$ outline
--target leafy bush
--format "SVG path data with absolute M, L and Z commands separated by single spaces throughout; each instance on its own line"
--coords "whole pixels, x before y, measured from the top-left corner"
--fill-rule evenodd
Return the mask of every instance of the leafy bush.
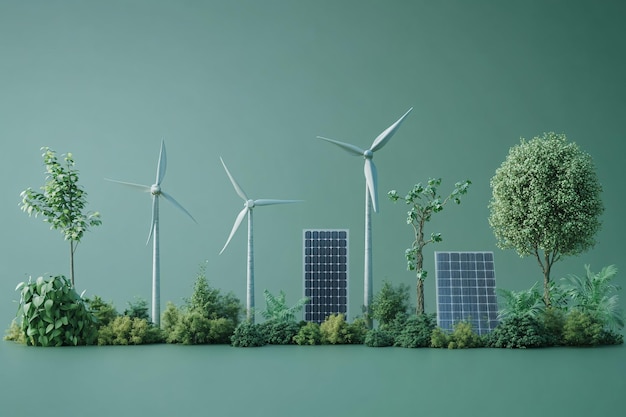
M 389 281 L 385 281 L 382 288 L 375 295 L 372 302 L 370 310 L 371 317 L 382 325 L 388 324 L 394 320 L 398 314 L 406 314 L 409 307 L 409 287 L 405 284 L 400 284 L 395 287 Z
M 563 344 L 563 330 L 565 322 L 565 316 L 566 318 L 565 310 L 552 307 L 550 307 L 545 309 L 541 317 L 543 321 L 546 343 L 547 346 L 558 346 Z M 554 302 L 551 306 L 555 306 Z
M 27 345 L 44 346 L 79 345 L 86 345 L 93 344 L 97 338 L 97 330 L 94 316 L 89 312 L 83 299 L 76 292 L 66 277 L 59 275 L 45 279 L 41 276 L 34 282 L 30 281 L 20 283 L 15 290 L 20 290 L 20 300 L 17 315 L 21 320 L 20 326 L 24 334 Z
M 93 299 L 85 299 L 85 301 L 91 314 L 95 317 L 97 326 L 100 327 L 108 325 L 112 321 L 119 315 L 115 308 L 113 304 L 105 302 L 102 298 L 95 295 Z
M 260 329 L 264 336 L 267 344 L 284 345 L 296 343 L 292 340 L 298 333 L 302 325 L 292 321 L 276 320 L 271 320 L 265 322 L 260 325 Z
M 231 344 L 235 347 L 256 347 L 266 345 L 266 340 L 261 329 L 261 325 L 252 323 L 249 321 L 244 321 L 238 325 L 231 337 Z
M 584 312 L 577 309 L 572 309 L 566 317 L 563 329 L 563 340 L 566 345 L 573 346 L 592 346 L 600 344 L 604 333 L 602 321 L 590 312 Z
M 412 315 L 407 319 L 405 320 L 403 328 L 400 331 L 395 338 L 394 345 L 407 348 L 428 347 L 431 345 L 431 334 L 436 325 L 436 316 L 433 314 L 420 314 L 418 315 Z
M 367 334 L 364 342 L 366 346 L 373 347 L 384 347 L 393 346 L 394 342 L 394 337 L 391 332 L 382 328 L 370 330 Z
M 321 344 L 321 340 L 322 338 L 319 324 L 315 322 L 309 322 L 302 326 L 299 331 L 297 335 L 293 337 L 294 342 L 299 345 L 314 345 Z
M 134 345 L 160 343 L 163 341 L 163 332 L 144 318 L 125 316 L 118 316 L 105 326 L 101 326 L 98 332 L 98 345 Z
M 431 335 L 431 347 L 438 348 L 458 349 L 483 347 L 486 344 L 484 338 L 474 332 L 471 322 L 467 321 L 459 321 L 454 324 L 452 333 L 449 333 L 439 327 L 434 329 Z
M 512 316 L 504 319 L 492 332 L 488 337 L 487 344 L 490 347 L 503 348 L 524 348 L 543 347 L 548 346 L 548 341 L 546 337 L 546 330 L 541 319 L 527 315 L 522 316 Z
M 350 344 L 363 344 L 365 340 L 367 334 L 369 330 L 366 320 L 363 318 L 356 318 L 353 322 L 348 324 L 347 331 L 345 337 L 345 343 Z
M 136 297 L 134 302 L 128 302 L 128 308 L 124 311 L 123 315 L 132 318 L 136 318 L 143 319 L 147 321 L 151 320 L 150 316 L 148 312 L 148 304 L 146 300 L 141 298 Z
M 24 332 L 22 330 L 20 325 L 18 325 L 15 319 L 13 319 L 10 326 L 5 333 L 4 340 L 11 341 L 22 344 L 26 344 L 26 340 Z
M 337 314 L 333 314 L 327 317 L 324 322 L 320 325 L 321 343 L 326 344 L 342 344 L 346 343 L 348 331 L 348 324 L 345 320 L 345 315 L 341 313 Z
M 226 344 L 231 343 L 231 337 L 239 322 L 239 317 L 242 309 L 240 301 L 231 292 L 223 296 L 218 289 L 210 287 L 204 273 L 205 269 L 203 265 L 198 275 L 191 298 L 185 300 L 185 305 L 179 309 L 173 303 L 168 303 L 165 311 L 162 316 L 162 327 L 165 334 L 165 340 L 169 343 L 198 344 Z

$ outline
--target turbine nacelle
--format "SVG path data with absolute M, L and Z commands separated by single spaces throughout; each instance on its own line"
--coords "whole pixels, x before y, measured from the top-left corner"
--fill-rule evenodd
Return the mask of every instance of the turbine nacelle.
M 161 194 L 161 189 L 160 185 L 156 184 L 153 184 L 150 188 L 150 193 L 153 195 L 157 196 Z
M 370 149 L 364 151 L 363 155 L 365 159 L 369 159 L 371 160 L 373 158 L 374 154 Z
M 252 209 L 255 205 L 255 204 L 254 200 L 248 199 L 249 200 L 245 201 L 244 206 L 249 209 Z

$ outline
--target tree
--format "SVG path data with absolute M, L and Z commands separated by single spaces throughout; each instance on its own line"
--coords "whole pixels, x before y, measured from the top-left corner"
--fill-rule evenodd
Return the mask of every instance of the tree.
M 430 243 L 443 241 L 441 233 L 432 233 L 429 239 L 425 238 L 424 230 L 426 223 L 430 221 L 433 214 L 442 211 L 449 201 L 453 201 L 457 204 L 461 203 L 460 196 L 466 194 L 471 181 L 457 182 L 453 191 L 443 200 L 437 189 L 441 183 L 441 178 L 437 179 L 429 179 L 426 185 L 419 183 L 414 186 L 405 197 L 399 196 L 396 190 L 389 191 L 388 196 L 393 201 L 402 200 L 411 207 L 408 212 L 407 223 L 413 227 L 415 239 L 411 247 L 404 252 L 407 259 L 407 270 L 416 271 L 417 279 L 416 291 L 417 297 L 416 314 L 424 314 L 424 281 L 427 276 L 427 271 L 423 267 L 423 248 Z
M 52 229 L 60 230 L 63 234 L 65 239 L 70 241 L 70 278 L 72 286 L 75 285 L 74 262 L 74 254 L 78 244 L 89 227 L 101 225 L 100 213 L 96 212 L 84 212 L 87 194 L 78 183 L 78 171 L 73 168 L 75 164 L 72 154 L 68 153 L 64 157 L 64 165 L 59 162 L 55 152 L 47 147 L 41 148 L 47 174 L 46 179 L 46 184 L 42 187 L 43 193 L 28 188 L 21 193 L 22 201 L 21 209 L 30 215 L 34 214 L 36 218 L 40 213 L 45 217 L 44 221 L 50 223 Z
M 534 256 L 542 269 L 544 289 L 543 300 L 546 306 L 550 306 L 550 275 L 553 264 L 565 256 L 578 255 L 595 245 L 594 237 L 601 225 L 599 218 L 604 209 L 600 196 L 602 188 L 596 176 L 592 158 L 574 143 L 568 143 L 565 134 L 545 133 L 528 141 L 521 139 L 521 143 L 511 148 L 506 159 L 497 170 L 491 181 L 493 195 L 489 205 L 490 209 L 489 223 L 493 230 L 501 249 L 515 249 L 521 257 Z
M 371 318 L 377 320 L 381 325 L 386 326 L 391 324 L 398 315 L 406 316 L 409 308 L 409 286 L 405 284 L 399 284 L 395 287 L 389 281 L 385 280 L 382 287 L 374 296 L 371 307 Z

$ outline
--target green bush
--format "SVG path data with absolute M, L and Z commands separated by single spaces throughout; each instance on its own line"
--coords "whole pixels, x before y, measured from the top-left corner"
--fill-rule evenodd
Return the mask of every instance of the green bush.
M 603 322 L 594 315 L 588 312 L 584 312 L 577 309 L 572 309 L 566 317 L 563 329 L 563 338 L 564 344 L 571 346 L 594 346 L 599 344 L 603 336 Z
M 309 322 L 302 326 L 299 331 L 297 335 L 293 337 L 294 342 L 299 345 L 314 345 L 321 344 L 321 340 L 322 338 L 319 324 L 314 322 Z
M 91 345 L 97 340 L 97 329 L 94 316 L 89 312 L 83 299 L 76 292 L 67 278 L 60 275 L 45 279 L 41 276 L 34 282 L 30 281 L 20 283 L 16 288 L 20 293 L 20 300 L 17 315 L 27 345 L 44 346 L 79 345 Z
M 22 344 L 26 344 L 26 340 L 24 332 L 22 330 L 20 325 L 18 325 L 15 319 L 13 319 L 10 326 L 5 333 L 4 340 L 11 341 Z
M 383 286 L 374 296 L 370 309 L 371 317 L 382 325 L 386 325 L 390 323 L 400 314 L 406 314 L 409 307 L 409 287 L 405 284 L 400 284 L 394 287 L 389 281 L 384 281 Z
M 391 332 L 384 329 L 379 328 L 370 330 L 367 334 L 364 342 L 366 346 L 371 347 L 384 347 L 393 346 L 394 342 L 394 338 Z
M 436 325 L 436 316 L 433 314 L 422 314 L 418 315 L 412 315 L 404 321 L 404 325 L 397 334 L 394 341 L 394 345 L 407 348 L 428 347 L 431 345 L 431 334 Z M 398 321 L 401 318 L 397 317 Z
M 244 321 L 238 325 L 231 337 L 231 344 L 235 347 L 256 347 L 265 345 L 266 343 L 265 337 L 259 324 L 255 324 L 248 321 Z
M 134 345 L 159 343 L 163 342 L 163 335 L 162 331 L 147 320 L 143 318 L 124 316 L 118 316 L 105 326 L 101 326 L 98 332 L 98 345 Z
M 295 343 L 293 339 L 298 333 L 300 331 L 301 325 L 293 321 L 275 320 L 270 320 L 261 324 L 260 328 L 265 338 L 267 344 L 282 345 L 286 345 Z
M 345 343 L 350 344 L 363 344 L 369 330 L 366 320 L 363 318 L 356 318 L 353 322 L 348 324 L 347 331 L 345 337 Z
M 439 348 L 458 349 L 483 347 L 486 344 L 484 338 L 474 332 L 471 322 L 467 321 L 459 321 L 454 324 L 452 333 L 449 333 L 439 327 L 434 329 L 431 335 L 431 346 L 435 348 Z
M 119 315 L 115 308 L 113 304 L 105 302 L 102 298 L 98 296 L 94 296 L 93 299 L 86 298 L 85 301 L 91 314 L 95 317 L 97 326 L 100 327 L 108 325 L 112 321 Z
M 547 346 L 559 346 L 563 344 L 563 331 L 566 317 L 565 310 L 552 307 L 550 307 L 545 309 L 542 315 L 543 325 L 545 336 L 545 341 Z
M 431 334 L 431 346 L 434 348 L 448 348 L 452 339 L 451 335 L 440 327 L 436 327 Z
M 548 342 L 544 325 L 542 320 L 538 317 L 533 317 L 528 314 L 523 316 L 511 316 L 504 319 L 492 332 L 487 339 L 487 346 L 499 348 L 526 348 L 543 347 L 548 346 Z
M 148 310 L 149 310 L 147 301 L 144 299 L 136 297 L 134 302 L 128 302 L 128 308 L 124 311 L 123 315 L 132 318 L 136 318 L 143 319 L 147 321 L 151 320 Z
M 345 344 L 346 342 L 348 331 L 348 324 L 345 320 L 345 315 L 341 313 L 337 314 L 333 314 L 327 317 L 324 322 L 320 324 L 321 344 Z
M 210 287 L 204 273 L 204 265 L 198 274 L 191 297 L 185 300 L 185 304 L 182 308 L 178 308 L 172 303 L 168 303 L 161 320 L 166 342 L 171 343 L 194 344 L 226 344 L 231 343 L 231 338 L 238 324 L 242 308 L 239 300 L 231 293 L 224 295 L 217 289 Z

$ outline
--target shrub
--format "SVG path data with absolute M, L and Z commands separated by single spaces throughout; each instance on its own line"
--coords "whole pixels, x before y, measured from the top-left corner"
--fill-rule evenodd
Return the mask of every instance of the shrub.
M 278 296 L 273 296 L 267 289 L 263 291 L 266 303 L 266 310 L 260 313 L 267 321 L 274 320 L 292 322 L 296 322 L 296 313 L 300 312 L 305 305 L 311 300 L 307 297 L 301 298 L 295 305 L 288 307 L 286 300 L 286 296 L 285 292 L 281 290 Z
M 98 334 L 98 345 L 134 345 L 160 343 L 164 340 L 162 331 L 147 320 L 143 318 L 124 316 L 118 316 L 105 326 L 100 327 Z
M 293 339 L 298 333 L 302 325 L 292 321 L 274 320 L 270 320 L 261 324 L 260 328 L 265 338 L 266 343 L 270 344 L 281 345 L 293 344 L 294 343 Z
M 487 344 L 490 347 L 503 348 L 524 348 L 543 347 L 548 345 L 545 329 L 542 321 L 537 317 L 533 317 L 528 314 L 523 316 L 513 316 L 505 318 L 492 332 L 488 337 Z
M 553 307 L 549 307 L 544 310 L 542 317 L 546 341 L 546 346 L 558 346 L 563 344 L 563 330 L 565 322 L 565 310 L 559 309 Z
M 168 343 L 199 344 L 226 344 L 231 343 L 231 337 L 238 324 L 241 311 L 241 304 L 238 298 L 231 293 L 222 296 L 219 290 L 211 287 L 206 279 L 203 266 L 198 274 L 191 297 L 185 300 L 185 305 L 179 309 L 172 303 L 168 303 L 165 311 L 162 316 L 162 322 L 165 339 Z
M 302 326 L 299 331 L 297 335 L 293 337 L 294 342 L 299 345 L 314 345 L 321 344 L 321 339 L 320 324 L 313 322 L 309 322 Z
M 259 324 L 255 324 L 248 321 L 244 321 L 238 325 L 231 337 L 231 344 L 235 347 L 256 347 L 266 345 L 265 338 Z
M 600 344 L 604 333 L 602 321 L 594 315 L 588 312 L 584 312 L 577 309 L 572 309 L 566 317 L 563 329 L 563 340 L 566 345 L 573 346 L 592 346 Z
M 10 326 L 5 333 L 4 340 L 11 341 L 22 344 L 26 344 L 26 340 L 24 332 L 22 330 L 20 325 L 18 325 L 15 319 L 13 319 Z
M 391 332 L 382 328 L 378 328 L 369 331 L 366 336 L 364 342 L 366 346 L 373 347 L 384 347 L 393 346 L 394 342 L 394 338 Z
M 150 316 L 148 312 L 148 304 L 146 300 L 141 298 L 136 297 L 134 302 L 128 302 L 128 308 L 124 311 L 124 315 L 132 318 L 136 318 L 143 319 L 147 321 L 151 320 Z
M 452 333 L 449 333 L 439 327 L 434 329 L 431 335 L 431 346 L 435 348 L 461 349 L 466 348 L 474 348 L 483 347 L 485 344 L 485 340 L 479 335 L 474 332 L 471 322 L 467 321 L 459 321 L 454 324 Z
M 17 315 L 21 320 L 20 326 L 24 334 L 27 345 L 44 346 L 79 345 L 86 345 L 93 344 L 97 338 L 97 330 L 94 317 L 88 310 L 82 297 L 78 295 L 66 277 L 59 275 L 45 279 L 41 276 L 34 282 L 30 281 L 20 283 L 15 290 L 20 290 L 20 300 Z
M 409 307 L 409 287 L 405 284 L 400 284 L 395 287 L 389 281 L 385 281 L 382 288 L 375 295 L 371 305 L 371 317 L 382 325 L 386 325 L 393 321 L 398 314 L 406 314 Z
M 112 321 L 119 315 L 112 303 L 106 303 L 102 298 L 95 295 L 93 299 L 85 299 L 85 301 L 91 314 L 95 317 L 97 326 L 100 327 L 108 325 Z
M 369 330 L 367 324 L 366 320 L 363 318 L 356 318 L 353 322 L 348 324 L 347 331 L 345 338 L 345 343 L 352 344 L 363 344 L 365 340 L 367 334 Z
M 324 322 L 320 325 L 321 343 L 326 344 L 345 344 L 348 332 L 348 324 L 345 320 L 345 315 L 341 313 L 337 314 L 333 314 L 327 317 Z
M 431 345 L 431 334 L 436 325 L 435 314 L 421 314 L 419 315 L 413 315 L 404 321 L 404 325 L 395 338 L 394 345 L 407 348 L 428 347 Z

